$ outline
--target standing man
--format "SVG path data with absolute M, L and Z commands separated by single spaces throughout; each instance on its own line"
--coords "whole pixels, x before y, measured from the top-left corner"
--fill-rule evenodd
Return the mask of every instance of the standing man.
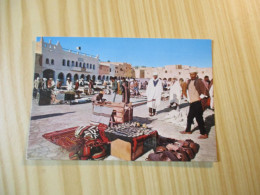
M 178 82 L 177 78 L 174 78 L 173 81 L 173 83 L 171 87 L 170 88 L 170 96 L 169 98 L 170 104 L 169 108 L 170 107 L 175 104 L 176 104 L 176 105 L 175 109 L 179 110 L 179 107 L 181 100 L 182 89 L 179 82 Z
M 116 96 L 118 89 L 118 85 L 116 80 L 115 77 L 113 77 L 111 78 L 112 84 L 112 91 L 114 95 L 113 100 L 114 103 L 115 101 Z
M 58 79 L 56 81 L 56 89 L 61 89 L 62 82 Z
M 130 90 L 129 85 L 125 78 L 121 79 L 123 80 L 122 85 L 122 102 L 123 102 L 127 104 L 130 102 Z
M 208 76 L 205 76 L 204 79 L 204 83 L 207 89 L 208 91 L 209 89 L 210 81 Z
M 185 99 L 187 99 L 187 84 L 188 83 L 184 82 L 183 78 L 180 78 L 179 80 L 181 88 L 182 88 L 182 93 L 181 97 Z
M 134 82 L 133 86 L 134 84 L 134 92 L 136 96 L 139 95 L 138 84 L 138 82 L 134 79 L 133 83 Z
M 55 87 L 55 83 L 52 78 L 49 78 L 48 82 L 47 80 L 47 86 L 49 89 L 53 89 Z
M 153 79 L 150 79 L 148 83 L 147 92 L 146 90 L 147 97 L 147 101 L 148 101 L 147 105 L 149 108 L 149 116 L 154 116 L 156 112 L 156 108 L 160 105 L 161 101 L 161 95 L 163 91 L 162 82 L 162 81 L 158 79 L 158 73 L 154 72 L 153 75 Z
M 66 84 L 67 86 L 67 90 L 70 91 L 72 90 L 73 86 L 71 81 L 69 77 L 68 76 Z
M 200 131 L 200 135 L 201 134 L 198 138 L 200 139 L 204 139 L 208 138 L 208 135 L 206 131 L 204 122 L 203 117 L 203 110 L 201 101 L 204 97 L 208 96 L 208 92 L 202 80 L 197 77 L 197 72 L 190 72 L 190 78 L 191 78 L 188 82 L 187 86 L 188 90 L 188 94 L 190 105 L 189 112 L 187 118 L 187 125 L 186 130 L 181 132 L 183 134 L 191 134 L 191 126 L 194 118 L 196 118 Z
M 42 89 L 45 89 L 43 90 L 47 89 L 47 79 L 45 78 L 43 78 L 42 87 Z
M 93 82 L 91 79 L 89 82 L 88 88 L 89 86 L 89 95 L 91 95 L 92 94 Z
M 34 85 L 33 94 L 33 98 L 36 98 L 37 96 L 38 91 L 39 93 L 40 85 L 40 79 L 38 76 L 36 80 L 35 78 Z

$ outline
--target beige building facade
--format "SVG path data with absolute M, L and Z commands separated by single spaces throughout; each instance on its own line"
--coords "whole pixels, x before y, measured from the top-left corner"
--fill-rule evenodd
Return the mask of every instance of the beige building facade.
M 167 65 L 163 67 L 158 67 L 154 68 L 150 67 L 142 68 L 134 68 L 134 72 L 135 78 L 151 78 L 153 77 L 153 73 L 156 72 L 158 73 L 159 78 L 169 80 L 173 78 L 178 78 L 176 79 L 183 78 L 185 81 L 185 79 L 190 78 L 190 71 L 194 71 L 198 72 L 198 76 L 201 78 L 204 78 L 204 76 L 208 75 L 211 80 L 212 78 L 212 69 L 211 67 L 207 68 L 202 68 L 185 65 Z
M 124 77 L 131 78 L 132 76 L 132 65 L 128 63 L 122 62 L 124 63 L 118 62 L 113 62 L 114 65 L 115 63 L 115 76 L 121 78 L 119 77 Z

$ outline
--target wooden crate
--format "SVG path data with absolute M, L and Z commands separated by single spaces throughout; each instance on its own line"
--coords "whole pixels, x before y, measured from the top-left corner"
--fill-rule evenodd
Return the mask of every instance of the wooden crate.
M 137 148 L 135 152 L 132 152 L 132 145 L 131 143 L 120 139 L 116 139 L 116 140 L 111 142 L 111 155 L 121 159 L 129 161 L 134 160 L 143 154 L 143 144 L 144 143 L 140 142 L 137 144 Z
M 123 160 L 132 161 L 136 160 L 137 158 L 141 156 L 146 152 L 152 149 L 155 149 L 156 147 L 156 134 L 154 134 L 149 136 L 145 139 L 142 139 L 138 141 L 137 142 L 135 150 L 134 149 L 134 144 L 130 142 L 119 139 L 119 138 L 111 142 L 111 155 L 121 159 Z
M 107 107 L 112 107 L 114 112 L 114 114 L 113 115 L 116 123 L 123 123 L 128 122 L 132 120 L 133 120 L 133 108 L 131 103 L 126 105 L 126 104 L 121 102 L 119 103 L 115 103 L 107 104 L 103 105 Z

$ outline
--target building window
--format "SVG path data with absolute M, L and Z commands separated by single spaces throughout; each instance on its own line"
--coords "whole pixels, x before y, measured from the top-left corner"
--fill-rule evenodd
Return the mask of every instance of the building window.
M 50 59 L 46 58 L 46 64 L 49 64 L 49 60 Z
M 76 60 L 76 67 L 78 67 L 78 62 Z
M 62 65 L 65 66 L 66 60 L 64 59 L 63 58 Z
M 179 75 L 181 75 L 181 72 L 179 72 Z
M 85 63 L 83 63 L 83 68 L 86 68 Z
M 93 70 L 95 70 L 95 63 L 93 66 Z
M 111 73 L 111 69 L 110 67 L 110 71 Z
M 51 60 L 51 65 L 54 65 L 54 59 Z
M 90 64 L 90 69 L 92 69 L 92 64 Z
M 89 64 L 87 62 L 87 70 L 89 68 Z
M 202 74 L 204 74 L 204 71 L 202 71 Z
M 74 61 L 72 61 L 72 66 L 74 66 Z
M 79 66 L 80 67 L 82 67 L 82 63 L 80 61 Z
M 167 70 L 164 72 L 167 73 Z
M 70 66 L 70 61 L 68 59 L 67 64 L 67 66 Z

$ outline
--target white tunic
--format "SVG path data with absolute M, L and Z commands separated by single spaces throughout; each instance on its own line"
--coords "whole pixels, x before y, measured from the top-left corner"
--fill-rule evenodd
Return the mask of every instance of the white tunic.
M 147 106 L 150 108 L 156 109 L 160 104 L 161 102 L 161 95 L 163 91 L 162 82 L 162 81 L 157 79 L 158 81 L 157 85 L 154 88 L 154 82 L 153 84 L 154 79 L 150 79 L 148 83 L 146 94 L 147 96 L 147 102 L 148 100 Z M 154 99 L 155 99 L 155 101 L 151 101 Z
M 66 82 L 67 86 L 67 90 L 70 91 L 72 90 L 73 86 L 72 82 L 69 83 L 68 81 Z
M 169 99 L 170 103 L 175 103 L 180 104 L 181 99 L 182 89 L 180 85 L 179 81 L 175 81 L 173 85 L 170 88 L 170 95 Z

